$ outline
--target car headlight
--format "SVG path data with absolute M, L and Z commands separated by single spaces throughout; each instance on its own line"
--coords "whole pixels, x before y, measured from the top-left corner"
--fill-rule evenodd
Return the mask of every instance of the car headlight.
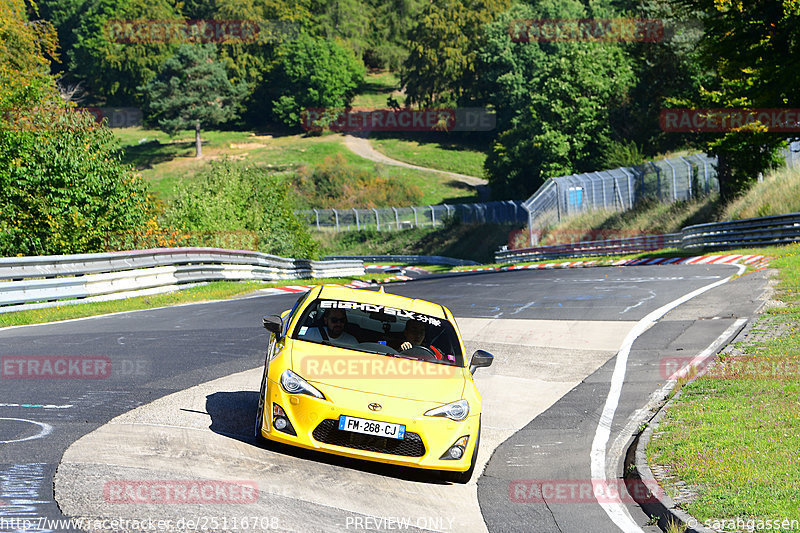
M 455 421 L 462 421 L 467 418 L 469 411 L 469 405 L 468 401 L 463 399 L 458 401 L 436 408 L 430 410 L 425 413 L 426 416 L 445 417 Z
M 321 399 L 325 399 L 324 395 L 317 389 L 311 385 L 295 373 L 287 369 L 281 374 L 280 381 L 283 388 L 287 393 L 294 394 L 306 394 Z

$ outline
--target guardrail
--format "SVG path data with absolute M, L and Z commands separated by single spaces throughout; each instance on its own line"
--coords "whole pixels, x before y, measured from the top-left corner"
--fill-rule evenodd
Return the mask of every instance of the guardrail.
M 495 262 L 518 262 L 573 257 L 626 254 L 645 252 L 665 248 L 676 248 L 690 250 L 713 250 L 732 249 L 745 247 L 787 244 L 800 241 L 800 213 L 788 214 L 690 226 L 682 228 L 681 233 L 608 240 L 578 242 L 552 246 L 544 246 L 513 250 L 501 250 L 495 253 Z
M 712 249 L 717 249 L 786 244 L 800 240 L 800 213 L 789 214 L 716 223 L 712 223 L 689 226 L 682 229 L 682 248 L 691 249 L 697 248 Z
M 327 256 L 323 259 L 330 260 L 359 260 L 373 262 L 395 262 L 415 264 L 435 264 L 457 266 L 473 266 L 481 264 L 473 261 L 442 256 L 401 255 L 376 255 L 374 256 Z
M 355 260 L 318 261 L 285 258 L 257 252 L 211 248 L 169 248 L 79 255 L 0 258 L 0 312 L 5 312 L 153 294 L 220 280 L 241 281 L 246 280 L 269 281 L 331 277 L 355 276 L 364 274 L 363 262 Z
M 665 234 L 661 235 L 652 235 L 629 238 L 591 241 L 584 241 L 573 243 L 527 248 L 523 249 L 498 251 L 494 256 L 497 263 L 511 263 L 574 257 L 590 257 L 610 255 L 620 255 L 652 251 L 660 249 L 680 246 L 681 240 L 681 234 Z

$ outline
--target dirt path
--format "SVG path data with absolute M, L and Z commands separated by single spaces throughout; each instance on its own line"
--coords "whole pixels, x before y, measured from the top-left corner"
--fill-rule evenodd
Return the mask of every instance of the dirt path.
M 374 149 L 370 143 L 368 138 L 351 135 L 344 135 L 344 142 L 348 149 L 357 155 L 364 158 L 378 163 L 415 169 L 425 171 L 438 173 L 452 178 L 456 180 L 478 188 L 480 197 L 484 195 L 488 184 L 487 180 L 480 178 L 441 170 L 418 166 L 390 158 Z

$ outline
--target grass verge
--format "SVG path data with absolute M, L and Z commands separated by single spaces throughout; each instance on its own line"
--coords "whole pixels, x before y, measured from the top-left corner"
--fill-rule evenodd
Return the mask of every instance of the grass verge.
M 648 461 L 664 468 L 666 490 L 674 495 L 676 483 L 682 482 L 697 495 L 683 507 L 701 522 L 720 525 L 736 519 L 762 521 L 800 520 L 800 366 L 800 244 L 744 252 L 761 253 L 777 258 L 770 265 L 779 270 L 779 280 L 774 297 L 783 304 L 763 312 L 750 332 L 756 339 L 732 345 L 735 357 L 723 356 L 705 375 L 686 385 L 664 417 L 647 449 Z

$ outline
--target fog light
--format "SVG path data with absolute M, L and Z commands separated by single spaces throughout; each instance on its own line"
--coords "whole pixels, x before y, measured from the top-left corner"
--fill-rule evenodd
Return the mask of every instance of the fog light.
M 295 436 L 297 435 L 285 412 L 280 405 L 273 403 L 273 426 L 276 430 Z
M 449 455 L 451 459 L 456 460 L 460 459 L 463 455 L 464 451 L 461 447 L 457 446 L 454 446 L 449 449 Z
M 460 460 L 464 455 L 469 438 L 468 436 L 462 436 L 455 442 L 451 446 L 440 458 L 440 460 Z

